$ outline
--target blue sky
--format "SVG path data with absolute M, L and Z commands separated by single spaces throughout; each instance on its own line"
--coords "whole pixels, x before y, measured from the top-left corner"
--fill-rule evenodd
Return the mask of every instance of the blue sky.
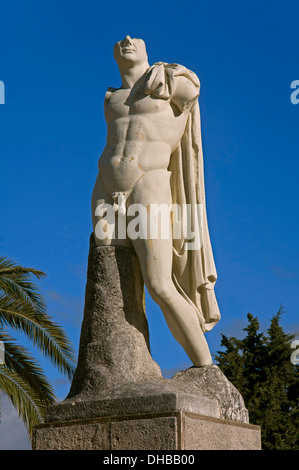
M 97 162 L 105 144 L 106 130 L 103 113 L 103 99 L 108 86 L 120 86 L 119 72 L 112 54 L 113 44 L 127 34 L 145 39 L 150 64 L 159 61 L 180 63 L 194 71 L 202 82 L 200 99 L 208 218 L 218 277 L 216 289 L 222 320 L 207 336 L 212 353 L 220 348 L 221 333 L 231 336 L 242 336 L 248 311 L 259 318 L 263 330 L 282 303 L 285 308 L 282 324 L 289 333 L 298 334 L 298 206 L 299 106 L 291 103 L 291 81 L 299 79 L 298 58 L 298 4 L 295 0 L 277 1 L 162 1 L 157 4 L 142 3 L 135 0 L 124 2 L 45 0 L 13 0 L 0 3 L 0 79 L 5 85 L 5 105 L 0 105 L 0 221 L 0 252 L 24 265 L 43 270 L 48 278 L 38 283 L 53 318 L 64 327 L 77 350 L 83 311 L 89 238 L 92 229 L 90 207 L 91 195 L 97 173 Z M 187 356 L 168 331 L 160 309 L 147 297 L 147 308 L 153 356 L 166 374 L 191 365 Z M 66 396 L 70 385 L 48 364 L 42 361 L 60 400 Z M 18 421 L 11 420 L 11 440 L 5 446 L 13 446 Z M 5 426 L 0 424 L 0 439 Z

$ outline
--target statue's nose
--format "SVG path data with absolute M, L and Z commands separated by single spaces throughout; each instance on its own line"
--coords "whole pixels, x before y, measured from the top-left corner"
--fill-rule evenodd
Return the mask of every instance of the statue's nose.
M 126 44 L 132 44 L 132 38 L 128 35 L 127 35 L 122 42 L 123 42 L 124 46 Z

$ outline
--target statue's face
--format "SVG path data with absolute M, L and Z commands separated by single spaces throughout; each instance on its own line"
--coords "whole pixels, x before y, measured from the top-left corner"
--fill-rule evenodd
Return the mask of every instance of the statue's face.
M 142 63 L 147 62 L 148 58 L 144 41 L 141 39 L 132 38 L 127 35 L 124 39 L 116 43 L 113 50 L 115 59 L 120 68 L 126 67 Z

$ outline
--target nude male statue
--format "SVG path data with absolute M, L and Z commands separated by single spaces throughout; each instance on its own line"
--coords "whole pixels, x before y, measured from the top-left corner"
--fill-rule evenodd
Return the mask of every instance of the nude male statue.
M 96 209 L 103 203 L 113 205 L 116 201 L 116 195 L 122 195 L 122 202 L 126 208 L 137 203 L 148 207 L 152 204 L 165 204 L 169 206 L 186 192 L 180 203 L 193 199 L 204 205 L 202 167 L 200 161 L 200 133 L 198 113 L 199 82 L 195 74 L 181 65 L 160 63 L 149 66 L 144 40 L 126 37 L 114 45 L 114 56 L 120 71 L 122 86 L 118 89 L 108 89 L 105 100 L 105 115 L 107 126 L 107 142 L 99 161 L 99 170 L 92 197 L 92 212 L 94 232 L 98 223 L 102 220 Z M 172 334 L 184 349 L 195 366 L 204 366 L 213 363 L 204 333 L 213 327 L 220 317 L 214 293 L 216 276 L 204 214 L 203 245 L 193 253 L 185 251 L 183 243 L 175 243 L 171 236 L 166 239 L 159 237 L 154 238 L 120 239 L 110 237 L 104 240 L 95 238 L 98 245 L 112 244 L 133 245 L 140 262 L 144 282 L 150 294 L 160 307 Z M 197 148 L 197 156 L 189 158 Z M 188 139 L 193 141 L 189 146 Z

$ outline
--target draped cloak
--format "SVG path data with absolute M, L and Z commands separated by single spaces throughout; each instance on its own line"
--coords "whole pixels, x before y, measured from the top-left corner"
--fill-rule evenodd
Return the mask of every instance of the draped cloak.
M 188 302 L 193 305 L 196 310 L 203 332 L 211 330 L 220 319 L 220 314 L 214 288 L 217 278 L 217 274 L 210 240 L 206 210 L 203 159 L 200 114 L 198 99 L 200 87 L 200 82 L 195 73 L 180 65 L 160 62 L 155 64 L 148 70 L 143 86 L 143 93 L 166 100 L 171 99 L 175 90 L 175 77 L 183 76 L 188 79 L 194 88 L 194 96 L 189 101 L 181 103 L 180 112 L 189 111 L 187 123 L 182 137 L 171 157 L 168 170 L 172 173 L 170 179 L 172 198 L 172 203 L 179 205 L 182 209 L 186 203 L 190 207 L 189 218 L 192 230 L 179 238 L 173 238 L 173 260 L 172 275 L 175 286 Z M 186 238 L 191 233 L 195 233 L 199 243 L 192 245 L 193 241 Z

